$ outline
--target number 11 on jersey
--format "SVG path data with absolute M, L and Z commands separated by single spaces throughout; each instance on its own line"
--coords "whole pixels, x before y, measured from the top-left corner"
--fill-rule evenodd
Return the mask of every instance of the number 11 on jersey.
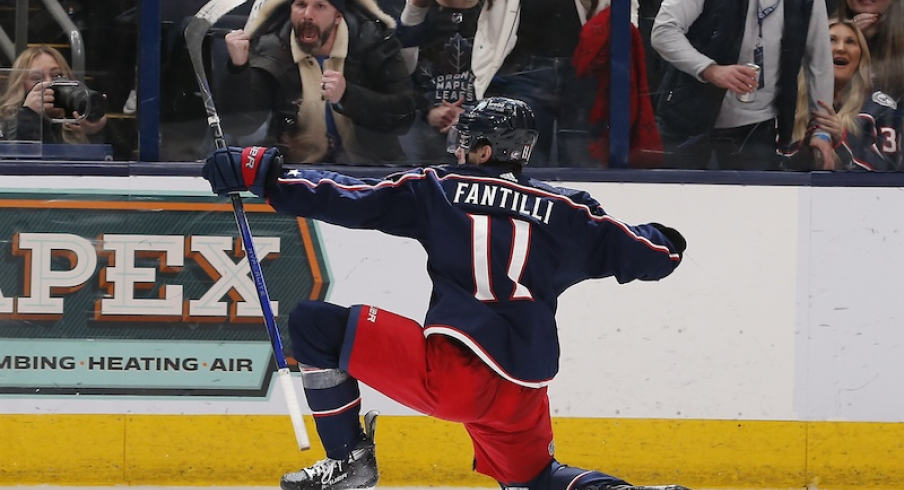
M 475 282 L 475 298 L 481 301 L 498 301 L 498 297 L 493 289 L 492 278 L 492 270 L 490 254 L 490 216 L 469 214 L 472 224 L 472 270 Z M 530 290 L 519 282 L 525 266 L 530 243 L 531 231 L 529 222 L 512 219 L 512 243 L 506 275 L 512 281 L 513 287 L 510 300 L 528 300 L 533 299 Z

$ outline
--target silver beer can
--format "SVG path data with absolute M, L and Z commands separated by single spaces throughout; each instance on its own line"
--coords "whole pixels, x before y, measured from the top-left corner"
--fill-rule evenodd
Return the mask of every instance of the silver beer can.
M 743 93 L 737 94 L 737 99 L 742 102 L 754 102 L 759 79 L 760 68 L 757 64 L 751 63 L 745 64 L 755 71 L 755 79 L 756 81 L 753 87 L 753 91 L 747 93 Z

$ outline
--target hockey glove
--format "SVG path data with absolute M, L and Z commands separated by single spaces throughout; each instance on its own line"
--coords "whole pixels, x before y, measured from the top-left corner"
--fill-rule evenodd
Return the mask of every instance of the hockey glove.
M 658 223 L 649 224 L 659 231 L 668 239 L 672 246 L 672 250 L 682 257 L 687 245 L 684 237 L 676 230 Z
M 218 195 L 225 196 L 229 194 L 248 190 L 260 197 L 264 197 L 266 185 L 269 175 L 277 175 L 282 165 L 283 158 L 276 147 L 268 148 L 256 146 L 243 148 L 237 147 L 230 147 L 216 150 L 207 160 L 203 168 L 203 177 L 210 182 L 212 191 Z

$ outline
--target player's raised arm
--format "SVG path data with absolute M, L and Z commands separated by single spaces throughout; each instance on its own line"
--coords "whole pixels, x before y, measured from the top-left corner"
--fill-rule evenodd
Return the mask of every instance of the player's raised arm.
M 231 147 L 218 150 L 208 158 L 203 171 L 214 192 L 221 195 L 248 190 L 264 199 L 280 213 L 311 218 L 351 228 L 373 229 L 403 236 L 411 236 L 417 215 L 417 206 L 413 205 L 413 186 L 425 176 L 421 170 L 414 170 L 381 179 L 361 179 L 331 171 L 284 169 L 283 158 L 277 148 L 250 147 L 246 148 Z

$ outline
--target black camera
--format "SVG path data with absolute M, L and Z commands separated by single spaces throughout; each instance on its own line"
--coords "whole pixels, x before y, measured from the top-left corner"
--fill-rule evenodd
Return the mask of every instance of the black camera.
M 75 111 L 88 120 L 93 122 L 98 120 L 106 114 L 107 104 L 106 97 L 99 92 L 91 90 L 82 82 L 62 77 L 53 80 L 48 86 L 54 91 L 54 107 L 63 109 L 67 118 Z

